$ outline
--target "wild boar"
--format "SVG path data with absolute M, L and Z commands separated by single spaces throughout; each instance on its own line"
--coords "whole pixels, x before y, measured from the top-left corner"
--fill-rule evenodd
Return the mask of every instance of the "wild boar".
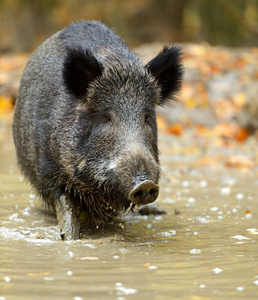
M 157 141 L 156 107 L 174 99 L 180 88 L 182 77 L 181 49 L 177 47 L 167 47 L 144 67 L 139 56 L 126 46 L 125 42 L 110 29 L 98 21 L 81 21 L 72 24 L 55 34 L 43 43 L 32 55 L 24 71 L 14 111 L 13 134 L 19 164 L 24 174 L 45 202 L 52 206 L 56 212 L 62 240 L 79 239 L 80 223 L 85 219 L 96 226 L 109 222 L 118 211 L 153 202 L 157 198 L 159 191 L 158 183 L 160 175 L 159 159 Z

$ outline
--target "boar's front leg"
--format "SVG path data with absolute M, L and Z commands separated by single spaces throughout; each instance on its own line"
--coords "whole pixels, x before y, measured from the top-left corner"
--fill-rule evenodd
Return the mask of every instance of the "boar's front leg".
M 80 225 L 79 220 L 75 211 L 74 205 L 71 201 L 69 196 L 65 194 L 64 194 L 60 196 L 60 198 L 56 201 L 55 206 L 56 214 L 58 222 L 58 224 L 60 228 L 60 235 L 63 241 L 64 240 L 68 240 L 79 239 Z

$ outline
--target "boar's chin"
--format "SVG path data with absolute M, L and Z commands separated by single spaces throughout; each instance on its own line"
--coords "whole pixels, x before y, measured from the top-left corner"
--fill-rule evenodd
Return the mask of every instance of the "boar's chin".
M 80 182 L 79 185 L 77 181 L 77 184 L 68 184 L 65 189 L 65 192 L 72 198 L 74 203 L 77 203 L 77 214 L 79 215 L 86 214 L 88 218 L 94 226 L 98 226 L 105 223 L 111 222 L 114 216 L 115 216 L 121 211 L 126 211 L 130 206 L 132 211 L 135 205 L 132 205 L 132 202 L 120 192 L 117 190 L 113 190 L 110 194 L 110 190 L 108 191 L 103 186 L 97 188 L 95 187 L 89 188 L 89 184 L 84 183 Z

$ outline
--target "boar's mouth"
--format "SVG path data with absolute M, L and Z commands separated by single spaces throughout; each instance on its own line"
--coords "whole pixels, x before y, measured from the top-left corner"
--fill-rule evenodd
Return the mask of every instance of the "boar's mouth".
M 154 202 L 157 198 L 159 194 L 159 186 L 153 181 L 146 176 L 136 176 L 133 187 L 127 192 L 119 190 L 121 188 L 120 184 L 114 184 L 111 189 L 105 185 L 99 186 L 94 186 L 94 184 L 87 182 L 87 185 L 84 181 L 76 179 L 78 181 L 66 183 L 65 192 L 70 194 L 78 205 L 78 216 L 83 210 L 90 218 L 92 222 L 89 222 L 98 226 L 105 223 L 110 222 L 119 210 L 126 212 L 129 208 L 129 212 L 141 205 L 145 205 Z M 123 195 L 127 194 L 127 197 L 123 197 Z
M 140 182 L 130 191 L 129 196 L 129 200 L 136 206 L 148 204 L 154 202 L 157 198 L 159 194 L 159 186 L 155 184 L 152 180 L 145 180 L 141 182 Z

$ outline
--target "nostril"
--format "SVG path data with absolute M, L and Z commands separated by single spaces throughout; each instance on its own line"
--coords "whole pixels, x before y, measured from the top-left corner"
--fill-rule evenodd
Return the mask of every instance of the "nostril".
M 151 196 L 155 196 L 157 192 L 157 190 L 153 188 L 151 189 L 150 189 L 149 193 Z
M 139 198 L 143 195 L 143 191 L 142 190 L 138 190 L 140 191 L 137 191 L 134 195 L 135 198 Z

